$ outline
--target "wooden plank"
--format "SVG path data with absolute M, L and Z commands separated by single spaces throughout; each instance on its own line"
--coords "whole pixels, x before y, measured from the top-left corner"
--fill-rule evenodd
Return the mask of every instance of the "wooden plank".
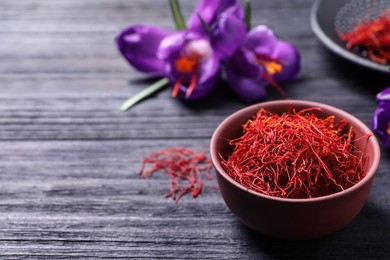
M 2 149 L 0 153 L 2 190 L 1 194 L 0 211 L 8 214 L 0 214 L 0 257 L 19 257 L 26 256 L 44 258 L 64 256 L 81 258 L 92 257 L 143 257 L 162 258 L 179 256 L 187 258 L 201 256 L 218 258 L 222 256 L 227 258 L 264 256 L 296 258 L 303 257 L 314 257 L 321 251 L 331 258 L 355 257 L 359 259 L 372 256 L 385 257 L 388 252 L 388 236 L 387 219 L 381 210 L 386 204 L 387 200 L 380 200 L 381 195 L 387 198 L 390 194 L 388 188 L 380 193 L 374 190 L 367 205 L 355 221 L 339 232 L 332 236 L 318 240 L 300 242 L 276 241 L 257 234 L 247 229 L 229 212 L 217 191 L 206 189 L 201 198 L 195 199 L 185 196 L 178 206 L 163 196 L 168 184 L 167 180 L 157 175 L 148 182 L 138 178 L 136 172 L 140 155 L 164 146 L 167 142 L 150 140 L 137 142 L 111 141 L 102 143 L 81 141 L 73 142 L 46 142 L 39 146 L 34 142 L 1 142 Z M 171 145 L 184 145 L 197 149 L 203 144 L 187 141 L 173 141 Z M 382 176 L 386 173 L 383 168 L 379 173 L 382 177 L 375 185 L 389 185 Z M 375 242 L 375 250 L 366 244 Z M 132 162 L 126 168 L 127 161 Z M 28 170 L 34 165 L 34 171 Z M 355 250 L 343 250 L 351 247 Z
M 205 189 L 199 198 L 184 197 L 178 205 L 163 196 L 169 188 L 169 180 L 159 172 L 148 181 L 140 178 L 137 173 L 143 156 L 148 153 L 173 146 L 182 146 L 197 149 L 207 149 L 213 131 L 226 116 L 248 104 L 238 101 L 224 83 L 203 101 L 187 102 L 172 99 L 167 89 L 124 113 L 118 111 L 119 105 L 127 98 L 139 92 L 154 81 L 131 68 L 119 55 L 113 40 L 120 30 L 132 24 L 145 23 L 174 29 L 167 1 L 87 0 L 0 0 L 0 259 L 88 259 L 111 258 L 241 259 L 387 259 L 390 255 L 389 166 L 389 150 L 382 149 L 382 161 L 369 199 L 363 210 L 351 224 L 335 234 L 321 239 L 308 241 L 281 241 L 268 238 L 249 230 L 236 219 L 226 206 L 218 190 Z M 324 49 L 311 31 L 309 24 L 310 0 L 266 0 L 253 2 L 253 25 L 265 24 L 274 29 L 281 38 L 295 44 L 302 53 L 302 73 L 296 81 L 283 85 L 291 98 L 318 101 L 339 107 L 355 115 L 368 125 L 376 105 L 375 94 L 389 84 L 388 76 L 369 72 L 345 62 Z M 186 18 L 190 13 L 196 2 L 185 0 L 181 2 Z M 281 99 L 276 91 L 269 87 L 270 100 Z

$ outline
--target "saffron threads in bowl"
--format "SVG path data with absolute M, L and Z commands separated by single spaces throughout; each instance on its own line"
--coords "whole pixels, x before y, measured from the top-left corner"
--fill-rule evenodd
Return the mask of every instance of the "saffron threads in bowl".
M 326 118 L 319 118 L 313 112 L 322 110 L 318 108 L 305 109 L 297 112 L 290 107 L 289 111 L 281 115 L 275 114 L 264 109 L 260 109 L 255 116 L 243 125 L 243 135 L 236 139 L 230 140 L 230 144 L 235 148 L 227 159 L 222 159 L 222 167 L 229 176 L 244 187 L 256 192 L 276 197 L 287 198 L 310 198 L 328 195 L 347 189 L 360 181 L 365 175 L 364 168 L 365 156 L 354 144 L 354 136 L 352 127 L 348 127 L 345 119 L 336 123 L 334 116 L 330 116 Z M 369 134 L 361 138 L 368 138 L 373 134 Z
M 208 181 L 212 180 L 211 172 L 212 166 L 211 160 L 209 159 L 204 151 L 196 152 L 188 148 L 180 147 L 173 147 L 149 154 L 143 159 L 139 175 L 148 178 L 156 172 L 164 172 L 169 178 L 171 182 L 170 185 L 170 191 L 165 194 L 165 197 L 171 197 L 177 204 L 184 194 L 190 193 L 194 198 L 200 195 L 204 185 L 202 175 L 205 175 Z M 216 188 L 212 186 L 205 186 L 211 188 Z
M 367 57 L 371 60 L 377 63 L 385 65 L 390 65 L 390 8 L 382 13 L 378 18 L 363 19 L 354 27 L 354 29 L 348 32 L 338 32 L 340 39 L 346 42 L 346 48 L 359 53 L 360 54 Z

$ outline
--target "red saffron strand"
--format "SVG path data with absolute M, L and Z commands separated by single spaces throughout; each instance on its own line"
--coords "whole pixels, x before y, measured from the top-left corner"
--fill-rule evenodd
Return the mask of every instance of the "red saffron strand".
M 190 85 L 189 85 L 185 95 L 185 98 L 188 99 L 191 95 L 193 91 L 195 88 L 196 84 L 198 80 L 198 76 L 196 72 L 194 72 L 194 73 L 191 80 Z
M 266 72 L 262 72 L 261 75 L 270 85 L 276 89 L 283 98 L 288 98 L 288 95 L 286 93 L 278 83 Z
M 204 185 L 203 180 L 203 173 L 210 182 L 212 179 L 211 173 L 212 165 L 211 159 L 207 157 L 204 151 L 196 152 L 188 148 L 180 147 L 173 147 L 146 155 L 142 161 L 141 167 L 139 171 L 139 175 L 146 178 L 150 177 L 156 172 L 164 172 L 169 178 L 171 182 L 170 185 L 170 191 L 165 194 L 165 197 L 171 197 L 177 204 L 181 198 L 189 192 L 194 198 L 200 195 L 204 187 L 209 188 L 215 188 L 211 186 Z
M 254 117 L 243 125 L 243 135 L 236 139 L 230 140 L 230 144 L 235 148 L 227 159 L 222 158 L 222 167 L 230 177 L 245 187 L 254 191 L 271 196 L 286 198 L 310 198 L 324 196 L 344 190 L 356 184 L 365 176 L 364 167 L 366 159 L 362 152 L 354 145 L 353 132 L 344 119 L 336 123 L 333 115 L 326 118 L 319 118 L 314 113 L 318 108 L 305 109 L 297 112 L 291 107 L 288 112 L 281 115 L 275 114 L 261 108 Z M 371 133 L 363 137 L 369 139 Z
M 183 80 L 179 78 L 177 82 L 175 83 L 172 91 L 171 95 L 174 99 L 176 97 L 180 88 L 182 81 Z

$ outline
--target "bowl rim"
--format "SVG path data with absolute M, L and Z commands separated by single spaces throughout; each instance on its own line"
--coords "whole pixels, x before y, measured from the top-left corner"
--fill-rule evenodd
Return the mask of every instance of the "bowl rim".
M 372 132 L 361 120 L 345 111 L 333 106 L 322 103 L 304 100 L 286 99 L 288 100 L 278 100 L 262 102 L 245 107 L 233 113 L 224 119 L 218 126 L 211 137 L 210 146 L 210 154 L 213 165 L 216 169 L 217 173 L 229 182 L 241 190 L 249 193 L 257 197 L 275 201 L 283 202 L 304 203 L 310 203 L 318 201 L 329 200 L 335 199 L 353 192 L 359 189 L 374 177 L 376 171 L 379 165 L 381 152 L 379 144 L 375 136 Z M 279 105 L 288 105 L 292 104 L 296 106 L 319 107 L 325 110 L 329 110 L 336 113 L 349 122 L 354 120 L 354 124 L 368 134 L 372 134 L 368 141 L 372 143 L 373 149 L 373 154 L 372 163 L 365 176 L 358 183 L 347 189 L 342 191 L 324 196 L 311 198 L 285 198 L 277 197 L 260 193 L 247 188 L 232 179 L 223 169 L 220 163 L 219 154 L 216 150 L 216 145 L 221 135 L 221 133 L 229 124 L 232 119 L 240 116 L 256 108 L 265 107 L 271 105 Z

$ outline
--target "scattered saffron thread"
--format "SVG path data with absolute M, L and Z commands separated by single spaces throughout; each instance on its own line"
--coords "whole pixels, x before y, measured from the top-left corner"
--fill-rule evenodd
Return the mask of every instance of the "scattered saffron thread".
M 389 64 L 390 60 L 390 8 L 381 14 L 378 18 L 374 19 L 369 19 L 360 21 L 357 25 L 352 31 L 343 33 L 338 33 L 341 40 L 346 41 L 346 48 L 349 49 L 355 50 L 361 53 L 366 50 L 368 58 L 375 62 L 382 64 Z
M 316 116 L 314 112 L 322 109 L 316 108 L 305 109 L 297 112 L 290 106 L 289 112 L 278 115 L 264 109 L 260 109 L 255 116 L 243 125 L 243 136 L 228 142 L 235 148 L 227 159 L 222 158 L 222 167 L 230 177 L 248 189 L 271 196 L 286 198 L 310 198 L 328 195 L 347 189 L 360 181 L 365 175 L 364 167 L 366 159 L 365 155 L 354 144 L 354 135 L 353 130 L 344 119 L 336 123 L 334 115 L 323 119 Z M 368 139 L 372 135 L 371 133 L 363 137 Z
M 185 194 L 190 193 L 194 198 L 200 195 L 204 186 L 205 187 L 215 189 L 217 188 L 213 186 L 204 185 L 203 178 L 203 174 L 209 182 L 213 179 L 211 173 L 212 163 L 204 151 L 196 152 L 188 148 L 180 147 L 173 147 L 156 152 L 150 153 L 144 157 L 139 174 L 141 176 L 147 178 L 151 177 L 156 172 L 164 172 L 169 178 L 171 182 L 170 185 L 170 191 L 165 194 L 165 198 L 170 197 L 177 203 Z

